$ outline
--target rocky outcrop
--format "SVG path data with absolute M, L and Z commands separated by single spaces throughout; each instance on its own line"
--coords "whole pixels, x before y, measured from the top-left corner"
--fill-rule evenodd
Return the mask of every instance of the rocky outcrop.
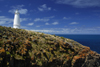
M 0 67 L 100 67 L 100 55 L 97 53 L 91 50 L 90 49 L 89 47 L 81 45 L 81 44 L 73 40 L 66 38 L 53 35 L 46 34 L 42 33 L 36 32 L 20 29 L 15 29 L 8 27 L 4 27 L 0 26 Z

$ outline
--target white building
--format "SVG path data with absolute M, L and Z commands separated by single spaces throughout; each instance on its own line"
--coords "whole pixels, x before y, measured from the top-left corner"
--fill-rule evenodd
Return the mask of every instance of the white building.
M 16 10 L 15 13 L 14 19 L 13 28 L 20 28 L 20 19 L 18 10 Z

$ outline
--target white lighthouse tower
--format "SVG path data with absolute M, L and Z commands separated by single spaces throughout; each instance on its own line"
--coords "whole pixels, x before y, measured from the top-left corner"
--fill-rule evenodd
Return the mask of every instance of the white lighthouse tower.
M 20 19 L 18 10 L 16 10 L 15 13 L 14 19 L 13 28 L 20 28 Z

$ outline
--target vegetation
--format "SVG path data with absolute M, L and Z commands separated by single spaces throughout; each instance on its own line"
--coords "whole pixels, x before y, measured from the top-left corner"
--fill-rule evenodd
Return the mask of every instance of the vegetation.
M 91 53 L 89 54 L 95 55 L 95 54 L 92 50 L 91 52 L 90 49 L 91 48 L 82 45 L 77 42 L 70 39 L 68 39 L 66 38 L 53 35 L 46 34 L 37 32 L 31 31 L 20 29 L 16 29 L 9 27 L 4 27 L 0 26 L 0 66 L 3 67 L 69 67 L 73 66 L 76 61 L 76 60 L 81 58 L 85 59 L 85 58 L 89 53 L 89 52 Z

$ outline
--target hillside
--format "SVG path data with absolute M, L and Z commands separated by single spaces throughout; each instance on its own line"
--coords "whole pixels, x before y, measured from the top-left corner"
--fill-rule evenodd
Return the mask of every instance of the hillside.
M 73 40 L 66 38 L 53 35 L 47 34 L 31 31 L 26 30 L 22 29 L 16 29 L 9 27 L 4 27 L 0 26 L 0 67 L 100 67 L 100 55 L 97 53 L 91 50 L 90 49 L 89 47 L 81 45 L 81 44 Z

